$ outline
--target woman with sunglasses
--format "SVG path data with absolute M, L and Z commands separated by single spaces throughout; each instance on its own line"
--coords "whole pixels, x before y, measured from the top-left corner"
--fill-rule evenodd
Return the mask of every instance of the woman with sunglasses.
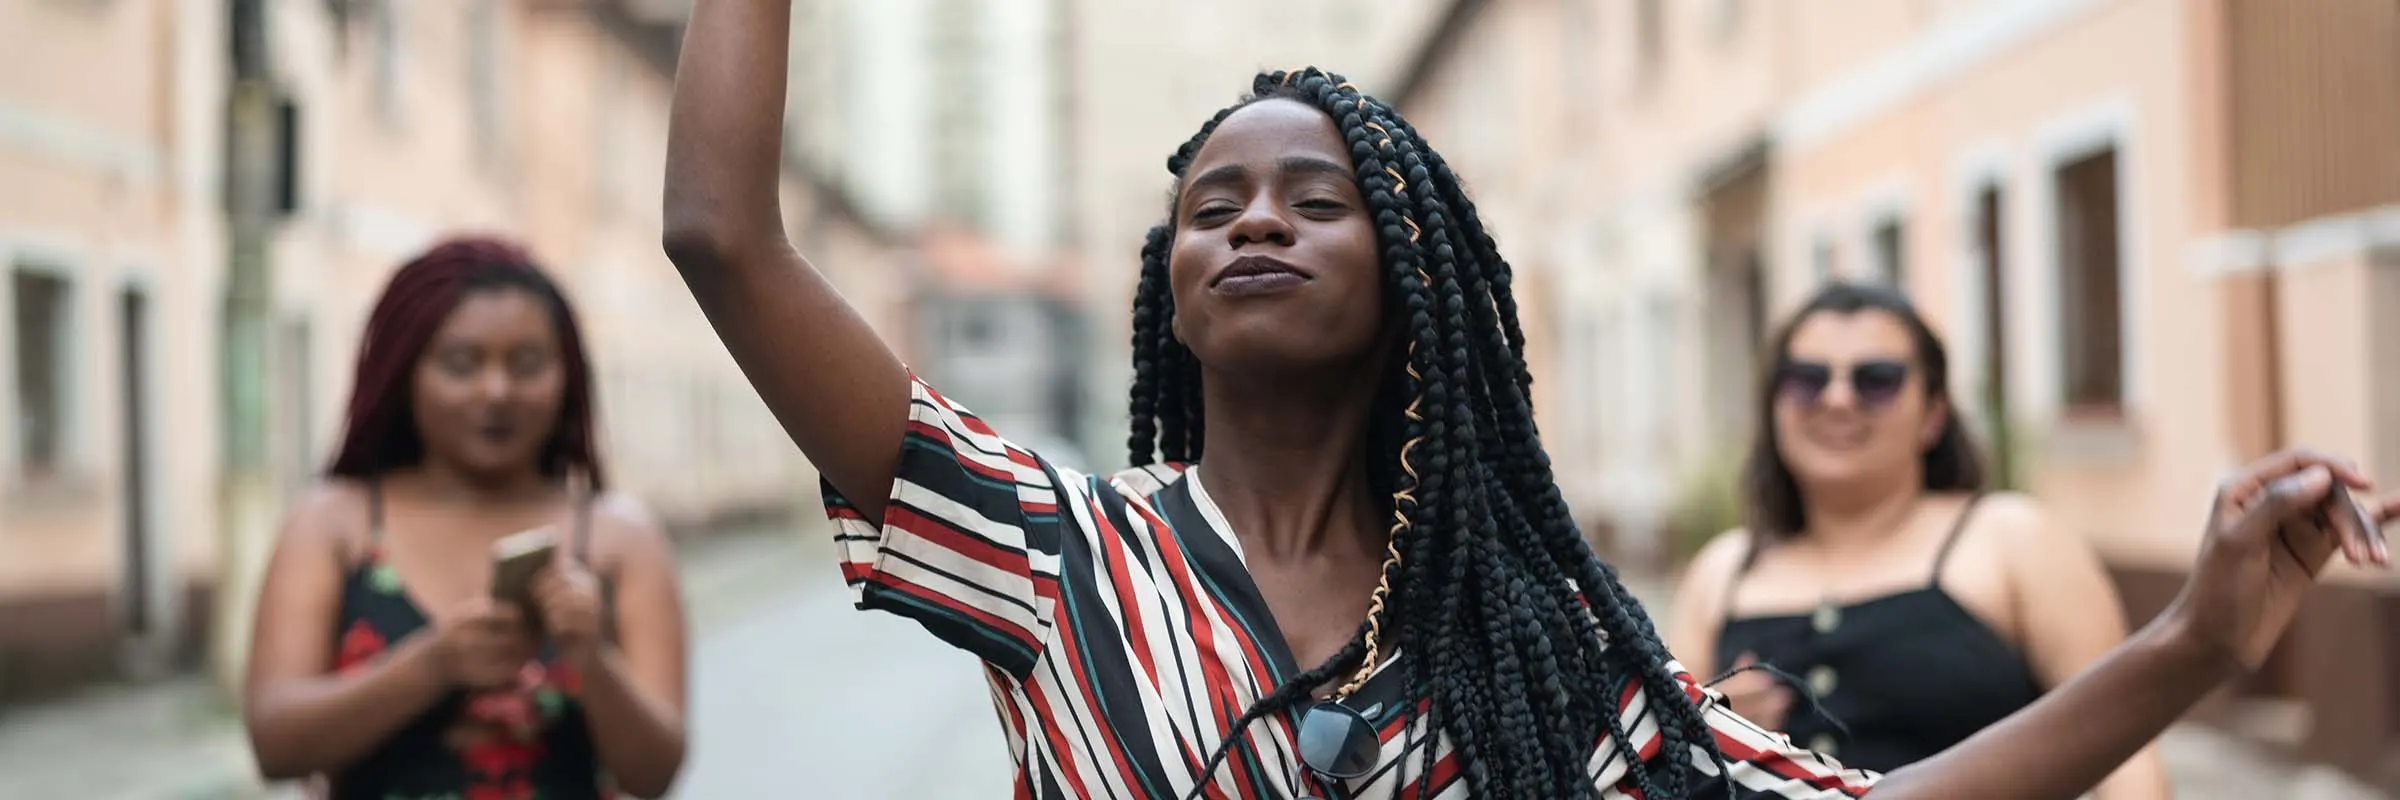
M 1740 715 L 1854 767 L 1888 772 L 1940 753 L 2030 704 L 2102 658 L 2126 637 L 2120 605 L 2094 551 L 2074 533 L 2046 522 L 2034 501 L 2016 494 L 1987 494 L 1983 462 L 1950 395 L 1944 346 L 1902 294 L 1882 287 L 1834 282 L 1822 288 L 1777 333 L 1744 485 L 1749 527 L 1719 536 L 1694 560 L 1679 591 L 1670 642 L 1687 663 L 1722 672 L 1761 663 L 1775 671 L 1742 671 L 1717 685 Z M 2101 784 L 2101 800 L 2145 800 L 2167 796 L 2164 768 L 2150 748 Z M 1792 676 L 1814 702 L 1799 704 L 1779 676 Z
M 2362 480 L 2339 461 L 2293 453 L 2255 465 L 2227 493 L 2193 592 L 2145 636 L 2023 714 L 1942 756 L 1885 777 L 1839 765 L 1741 719 L 1668 657 L 1645 614 L 1569 523 L 1534 429 L 1510 275 L 1455 175 L 1402 118 L 1338 77 L 1314 70 L 1259 75 L 1250 98 L 1221 113 L 1166 161 L 1175 179 L 1167 220 L 1149 231 L 1133 310 L 1132 469 L 1107 478 L 1079 474 L 1009 441 L 909 370 L 787 240 L 776 195 L 790 14 L 788 0 L 700 0 L 687 27 L 670 126 L 663 243 L 699 304 L 793 439 L 820 468 L 847 578 L 860 606 L 902 615 L 981 660 L 1017 771 L 1018 798 L 1852 797 L 2066 796 L 2088 788 L 2279 634 L 2309 573 L 2268 568 L 2278 522 L 2311 568 L 2343 543 L 2352 559 L 2368 559 L 2366 524 L 2316 525 L 2335 479 Z

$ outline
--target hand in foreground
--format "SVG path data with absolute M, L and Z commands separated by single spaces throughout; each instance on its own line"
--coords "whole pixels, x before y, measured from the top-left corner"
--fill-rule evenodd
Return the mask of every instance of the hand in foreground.
M 593 655 L 601 641 L 601 604 L 598 579 L 580 563 L 572 559 L 562 559 L 539 572 L 532 586 L 532 597 L 541 619 L 544 632 L 559 649 L 559 656 L 571 663 L 579 663 Z
M 435 624 L 432 631 L 433 664 L 446 684 L 468 688 L 487 688 L 511 684 L 534 654 L 533 641 L 524 626 L 522 613 L 515 604 L 482 596 L 468 598 Z
M 1773 730 L 1783 730 L 1794 696 L 1791 690 L 1770 673 L 1757 669 L 1744 670 L 1759 662 L 1754 654 L 1745 652 L 1738 657 L 1734 665 L 1735 673 L 1716 684 L 1715 688 L 1724 695 L 1735 713 L 1761 727 Z
M 2386 498 L 2362 504 L 2352 500 L 2348 490 L 2369 488 L 2370 482 L 2349 463 L 2310 450 L 2281 452 L 2247 465 L 2219 488 L 2195 570 L 2168 613 L 2177 615 L 2181 632 L 2247 671 L 2258 667 L 2290 624 L 2310 587 L 2337 551 L 2352 564 L 2389 568 L 2389 552 L 2381 527 L 2400 514 L 2400 498 Z

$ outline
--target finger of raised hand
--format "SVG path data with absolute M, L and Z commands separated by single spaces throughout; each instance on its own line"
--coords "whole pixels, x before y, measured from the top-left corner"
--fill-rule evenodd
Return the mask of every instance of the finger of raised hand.
M 2320 512 L 2313 511 L 2288 518 L 2273 531 L 2274 541 L 2272 545 L 2278 552 L 2268 553 L 2270 558 L 2289 558 L 2297 568 L 2312 578 L 2319 574 L 2334 554 L 2342 549 L 2339 534 L 2328 525 Z
M 2298 471 L 2284 474 L 2247 493 L 2228 492 L 2221 513 L 2230 513 L 2235 521 L 2231 532 L 2235 537 L 2253 540 L 2285 533 L 2288 526 L 2299 525 L 2313 528 L 2332 484 L 2331 472 L 2320 466 L 2308 466 Z
M 2309 448 L 2297 448 L 2278 452 L 2244 466 L 2223 484 L 2223 495 L 2237 508 L 2245 508 L 2278 480 L 2318 467 L 2324 468 L 2334 477 L 2355 488 L 2368 488 L 2372 483 L 2351 461 Z
M 2370 512 L 2358 503 L 2344 488 L 2337 484 L 2323 505 L 2327 533 L 2349 563 L 2360 566 L 2376 563 L 2374 540 L 2377 536 L 2377 527 L 2370 517 Z
M 2396 517 L 2400 517 L 2400 495 L 2359 501 L 2354 498 L 2352 507 L 2355 511 L 2352 521 L 2356 529 L 2355 545 L 2360 551 L 2359 563 L 2388 567 L 2390 563 L 2389 541 L 2384 529 Z

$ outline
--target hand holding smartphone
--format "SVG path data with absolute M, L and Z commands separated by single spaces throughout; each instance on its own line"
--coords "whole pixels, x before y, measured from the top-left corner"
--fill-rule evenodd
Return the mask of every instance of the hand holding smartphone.
M 532 598 L 532 588 L 535 577 L 556 558 L 557 541 L 550 528 L 544 527 L 513 534 L 494 543 L 492 575 L 489 590 L 492 598 L 516 603 L 530 623 L 537 625 L 540 618 Z

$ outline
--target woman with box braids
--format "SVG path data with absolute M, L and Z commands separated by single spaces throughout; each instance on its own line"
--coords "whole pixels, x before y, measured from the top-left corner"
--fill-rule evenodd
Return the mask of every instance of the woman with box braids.
M 2326 457 L 2293 452 L 2253 465 L 2227 484 L 2187 596 L 2110 659 L 1979 737 L 1887 777 L 1843 766 L 1741 718 L 1668 656 L 1643 609 L 1577 534 L 1539 442 L 1510 272 L 1450 168 L 1395 111 L 1325 71 L 1270 72 L 1173 154 L 1170 216 L 1144 240 L 1133 312 L 1130 469 L 1084 475 L 1012 440 L 903 362 L 787 236 L 778 196 L 791 21 L 789 0 L 700 0 L 686 28 L 669 135 L 662 243 L 696 300 L 790 436 L 817 467 L 843 576 L 858 607 L 902 616 L 978 660 L 1013 760 L 1013 786 L 955 790 L 1027 798 L 1714 798 L 1961 797 L 1994 787 L 2011 796 L 2076 796 L 2279 636 L 2295 598 L 2337 547 L 2354 561 L 2382 561 L 2368 525 L 2334 522 L 2333 479 L 2364 486 L 2356 471 Z M 2305 571 L 2268 564 L 2288 552 Z
M 1429 658 L 1403 661 L 1414 696 L 1431 697 L 1431 718 L 1457 745 L 1477 796 L 1556 797 L 1589 795 L 1591 747 L 1605 734 L 1620 747 L 1631 747 L 1615 708 L 1590 688 L 1637 682 L 1655 699 L 1668 753 L 1695 746 L 1721 761 L 1699 712 L 1668 671 L 1668 655 L 1634 599 L 1587 547 L 1558 493 L 1536 433 L 1509 266 L 1496 250 L 1454 174 L 1398 115 L 1331 74 L 1311 70 L 1258 76 L 1252 97 L 1220 113 L 1168 161 L 1179 179 L 1216 127 L 1236 110 L 1267 99 L 1302 102 L 1340 120 L 1385 256 L 1384 295 L 1405 317 L 1406 381 L 1376 398 L 1388 416 L 1404 415 L 1404 439 L 1386 440 L 1366 454 L 1399 484 L 1379 487 L 1393 496 L 1392 543 L 1375 615 L 1334 659 L 1288 682 L 1248 711 L 1237 726 L 1287 708 L 1323 683 L 1360 666 L 1367 654 L 1404 640 Z M 1191 399 L 1199 374 L 1190 352 L 1173 337 L 1166 245 L 1175 235 L 1171 222 L 1149 233 L 1134 306 L 1131 463 L 1201 461 L 1200 408 Z M 1700 777 L 1688 759 L 1643 762 L 1628 751 L 1637 786 L 1649 797 L 1681 797 Z

